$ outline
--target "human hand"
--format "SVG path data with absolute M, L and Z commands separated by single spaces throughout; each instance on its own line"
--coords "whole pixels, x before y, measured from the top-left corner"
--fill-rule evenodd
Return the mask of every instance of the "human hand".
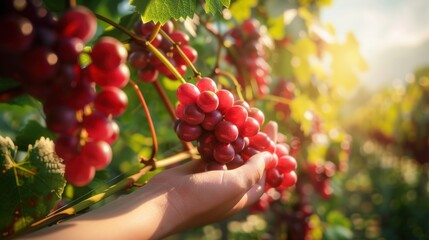
M 102 207 L 54 226 L 26 236 L 28 238 L 53 239 L 92 239 L 96 238 L 109 239 L 158 239 L 180 231 L 220 220 L 228 217 L 247 207 L 257 201 L 264 191 L 265 179 L 265 167 L 273 161 L 272 154 L 264 152 L 252 156 L 244 165 L 232 170 L 221 170 L 201 172 L 203 161 L 192 161 L 182 165 L 162 172 L 153 177 L 145 186 Z M 264 130 L 273 140 L 276 136 L 278 126 L 274 123 L 268 123 Z
M 167 192 L 166 198 L 167 202 L 164 217 L 160 224 L 172 224 L 176 226 L 167 231 L 175 232 L 224 219 L 247 207 L 257 201 L 264 191 L 265 179 L 264 171 L 266 164 L 272 160 L 271 154 L 263 152 L 253 156 L 241 167 L 231 170 L 221 170 L 198 173 L 194 173 L 196 169 L 200 169 L 201 165 L 206 163 L 199 161 L 194 161 L 178 167 L 168 170 L 157 175 L 145 186 L 146 188 L 161 189 L 162 192 Z
M 212 171 L 197 173 L 198 169 L 205 169 L 205 161 L 193 161 L 184 165 L 162 172 L 149 181 L 146 187 L 155 188 L 163 188 L 168 193 L 166 198 L 168 202 L 166 212 L 168 223 L 172 219 L 176 219 L 177 225 L 172 231 L 174 232 L 217 221 L 228 217 L 249 206 L 257 201 L 264 192 L 265 180 L 265 167 L 273 160 L 271 154 L 264 152 L 253 156 L 241 167 L 231 170 L 221 171 Z M 263 130 L 273 141 L 276 141 L 278 129 L 277 123 L 273 122 L 269 122 Z

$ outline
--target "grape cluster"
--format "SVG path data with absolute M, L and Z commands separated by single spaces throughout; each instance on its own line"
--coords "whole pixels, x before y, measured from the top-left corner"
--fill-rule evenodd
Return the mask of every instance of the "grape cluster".
M 333 162 L 329 161 L 328 161 L 323 164 L 312 163 L 307 166 L 307 170 L 311 180 L 312 184 L 315 189 L 323 198 L 328 199 L 332 196 L 333 192 L 333 189 L 331 185 L 331 179 L 335 174 L 336 170 L 336 166 Z
M 266 29 L 262 27 L 258 21 L 254 19 L 249 19 L 244 21 L 241 25 L 231 29 L 231 30 L 226 33 L 226 37 L 230 37 L 233 43 L 226 57 L 227 62 L 231 63 L 237 67 L 237 75 L 236 77 L 242 86 L 251 85 L 244 80 L 254 81 L 257 85 L 258 92 L 261 96 L 269 93 L 269 85 L 272 80 L 269 74 L 271 69 L 267 62 L 266 44 L 264 41 L 266 33 Z
M 145 82 L 154 82 L 160 73 L 173 80 L 177 80 L 176 76 L 151 52 L 147 49 L 145 45 L 137 41 L 133 41 L 130 43 L 131 51 L 129 57 L 129 61 L 132 67 L 138 70 L 138 78 Z M 164 37 L 158 32 L 150 43 L 160 51 L 163 54 L 182 76 L 186 73 L 187 67 L 185 60 L 174 46 L 168 39 Z M 174 29 L 173 23 L 170 21 L 163 25 L 161 29 L 177 44 L 189 60 L 193 63 L 197 60 L 197 52 L 189 44 L 189 36 L 184 32 Z M 150 40 L 156 26 L 153 22 L 144 23 L 140 20 L 134 23 L 134 30 L 137 35 L 139 35 L 146 40 Z
M 179 103 L 176 108 L 176 114 L 178 118 L 175 129 L 179 139 L 189 142 L 196 140 L 198 150 L 203 160 L 207 162 L 206 170 L 234 169 L 240 166 L 252 156 L 261 151 L 266 151 L 273 154 L 273 161 L 266 168 L 267 173 L 266 177 L 267 189 L 273 187 L 282 190 L 295 184 L 296 180 L 295 168 L 297 164 L 295 159 L 288 154 L 288 150 L 284 144 L 277 144 L 264 132 L 259 130 L 265 119 L 263 112 L 257 108 L 249 106 L 247 102 L 240 100 L 235 100 L 233 95 L 230 91 L 223 89 L 218 90 L 216 84 L 212 79 L 205 77 L 198 80 L 196 84 L 187 83 L 180 85 L 176 92 Z
M 42 6 L 35 0 L 18 1 L 8 0 L 1 3 L 1 9 L 0 26 L 8 32 L 0 40 L 0 76 L 17 80 L 25 91 L 42 102 L 48 128 L 57 135 L 55 142 L 56 153 L 65 161 L 65 176 L 70 183 L 79 186 L 85 185 L 94 178 L 95 171 L 106 167 L 111 162 L 112 154 L 110 145 L 118 138 L 119 130 L 118 124 L 111 118 L 120 114 L 125 110 L 128 100 L 126 95 L 120 88 L 126 85 L 129 80 L 129 68 L 124 64 L 128 53 L 121 43 L 112 38 L 103 38 L 94 44 L 91 54 L 92 63 L 87 68 L 82 68 L 79 63 L 79 57 L 83 52 L 85 43 L 94 36 L 96 29 L 96 18 L 90 10 L 80 6 L 69 10 L 57 20 Z

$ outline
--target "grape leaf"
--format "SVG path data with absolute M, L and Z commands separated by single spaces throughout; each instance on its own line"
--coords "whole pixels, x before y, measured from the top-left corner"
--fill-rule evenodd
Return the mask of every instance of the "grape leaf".
M 16 144 L 19 149 L 25 149 L 27 148 L 29 144 L 33 143 L 42 136 L 54 138 L 54 134 L 47 129 L 47 128 L 42 126 L 39 122 L 34 120 L 29 120 L 26 124 L 22 129 L 20 129 L 16 136 L 15 141 Z
M 127 34 L 115 27 L 111 26 L 107 27 L 101 36 L 108 36 L 113 37 L 117 39 L 122 42 L 130 38 Z M 120 25 L 126 29 L 132 29 L 134 24 L 138 19 L 139 15 L 135 13 L 127 15 L 126 15 L 120 18 L 119 25 Z
M 136 11 L 140 14 L 142 19 L 144 23 L 151 21 L 153 21 L 156 23 L 160 22 L 162 24 L 166 22 L 172 18 L 177 19 L 181 18 L 192 17 L 194 14 L 196 7 L 197 0 L 150 0 L 152 1 L 144 0 L 130 0 L 130 4 L 136 7 Z
M 2 204 L 0 204 L 0 228 L 2 232 L 2 236 L 8 236 L 27 227 L 33 222 L 47 215 L 61 197 L 65 185 L 64 172 L 64 167 L 60 159 L 54 152 L 54 145 L 52 141 L 46 138 L 42 137 L 32 147 L 30 144 L 26 157 L 20 161 L 15 160 L 18 154 L 18 150 L 10 138 L 0 136 L 0 162 L 1 166 L 0 179 L 0 199 Z
M 206 7 L 205 9 L 206 13 L 210 13 L 214 15 L 219 14 L 217 13 L 222 13 L 223 7 L 224 7 L 228 8 L 230 4 L 230 0 L 206 0 Z

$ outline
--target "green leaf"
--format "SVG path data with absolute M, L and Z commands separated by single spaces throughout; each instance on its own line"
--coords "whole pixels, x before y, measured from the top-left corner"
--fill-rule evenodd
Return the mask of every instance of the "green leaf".
M 65 185 L 64 172 L 64 166 L 61 162 L 61 160 L 54 152 L 54 145 L 52 141 L 46 138 L 41 138 L 32 146 L 30 145 L 26 156 L 22 161 L 17 161 L 18 150 L 10 138 L 0 136 L 0 164 L 1 168 L 0 177 L 0 202 L 0 226 L 3 236 L 12 234 L 19 231 L 28 226 L 33 222 L 46 216 L 61 197 Z
M 230 0 L 206 0 L 206 10 L 205 8 L 206 13 L 210 13 L 214 15 L 221 13 L 222 13 L 223 7 L 227 7 L 228 8 L 230 4 Z
M 151 21 L 156 23 L 160 22 L 162 24 L 166 22 L 172 18 L 177 19 L 181 18 L 192 17 L 194 14 L 196 7 L 197 0 L 142 0 L 130 0 L 130 4 L 136 7 L 136 11 L 140 14 L 142 19 L 144 23 Z
M 119 29 L 112 26 L 107 27 L 101 36 L 108 36 L 113 37 L 117 39 L 122 42 L 130 38 L 129 36 Z M 121 17 L 121 18 L 118 24 L 127 29 L 132 29 L 135 22 L 139 19 L 139 15 L 135 13 Z
M 25 149 L 31 144 L 35 142 L 35 141 L 43 136 L 50 137 L 48 138 L 53 138 L 54 134 L 51 132 L 45 127 L 44 127 L 38 122 L 34 120 L 29 120 L 23 128 L 19 130 L 15 139 L 16 144 L 19 149 Z

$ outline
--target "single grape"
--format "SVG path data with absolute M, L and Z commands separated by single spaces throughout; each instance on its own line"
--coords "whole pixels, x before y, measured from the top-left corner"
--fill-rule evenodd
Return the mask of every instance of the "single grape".
M 81 52 L 83 51 L 84 45 L 83 41 L 80 39 L 75 37 L 72 37 L 68 38 L 63 38 L 58 41 L 55 49 L 58 57 L 61 62 L 64 63 L 77 64 L 78 62 L 78 58 Z
M 219 103 L 218 110 L 223 114 L 230 108 L 233 106 L 234 98 L 234 97 L 231 92 L 227 90 L 222 89 L 216 92 L 217 97 L 218 95 Z
M 289 155 L 289 150 L 286 144 L 278 144 L 280 143 L 276 144 L 276 149 L 275 153 L 279 156 L 279 158 L 286 155 Z
M 203 123 L 202 121 L 201 125 L 205 130 L 213 131 L 215 127 L 223 118 L 222 114 L 218 111 L 217 110 L 207 113 L 205 113 L 205 117 Z
M 283 172 L 287 173 L 293 171 L 297 168 L 297 164 L 296 160 L 292 156 L 284 155 L 278 159 L 278 163 L 277 168 Z
M 177 127 L 176 132 L 179 138 L 180 139 L 188 142 L 196 140 L 201 136 L 202 132 L 202 130 L 200 126 L 198 125 L 191 125 L 183 121 L 180 121 Z
M 91 114 L 87 116 L 83 119 L 83 127 L 86 131 L 89 139 L 94 141 L 101 140 L 105 140 L 109 139 L 112 134 L 111 123 L 110 124 L 111 119 L 108 118 L 105 114 L 101 112 L 96 111 Z
M 246 161 L 251 157 L 256 154 L 260 152 L 252 147 L 248 146 L 249 147 L 245 147 L 240 153 L 244 161 Z
M 235 156 L 235 152 L 233 146 L 232 148 L 231 144 L 223 143 L 217 143 L 214 145 L 213 152 L 213 156 L 216 161 L 222 164 L 225 164 L 233 160 Z
M 66 162 L 73 158 L 77 156 L 78 154 L 79 141 L 77 137 L 67 134 L 60 134 L 55 141 L 55 151 L 59 157 L 60 157 Z
M 110 137 L 109 138 L 105 140 L 108 144 L 113 144 L 119 138 L 120 130 L 119 125 L 115 122 L 117 121 L 112 120 L 111 122 L 110 120 L 110 128 L 112 129 L 112 133 Z
M 74 186 L 78 186 L 78 187 L 86 185 L 94 178 L 95 174 L 95 169 L 94 167 L 87 164 L 78 156 L 68 161 L 65 167 L 65 177 L 69 183 L 73 184 Z
M 244 107 L 247 112 L 251 111 L 250 110 L 250 106 L 246 101 L 242 100 L 235 100 L 233 105 L 238 106 Z
M 220 121 L 216 126 L 214 130 L 215 135 L 218 141 L 222 142 L 223 143 L 230 143 L 236 140 L 238 136 L 238 130 L 237 126 L 230 122 L 226 121 Z
M 251 117 L 248 117 L 245 122 L 240 129 L 240 135 L 244 136 L 245 137 L 251 137 L 255 135 L 259 132 L 260 128 L 260 126 L 257 120 Z
M 97 94 L 94 101 L 94 106 L 97 110 L 106 114 L 112 114 L 112 116 L 117 116 L 122 114 L 125 110 L 128 104 L 128 98 L 126 94 L 120 89 L 115 87 L 105 87 L 102 91 Z
M 108 71 L 100 69 L 93 64 L 88 65 L 88 70 L 91 80 L 101 87 L 112 87 L 123 88 L 129 82 L 130 76 L 130 72 L 128 66 L 125 64 L 120 64 L 117 68 L 111 69 L 108 70 Z
M 210 133 L 206 133 L 198 139 L 198 143 L 197 148 L 203 160 L 208 161 L 214 160 L 213 157 L 213 153 L 214 145 L 215 145 L 217 141 L 214 135 Z
M 257 120 L 261 127 L 264 122 L 265 118 L 264 114 L 260 109 L 253 107 L 251 107 L 249 111 L 248 116 L 253 118 Z
M 228 162 L 226 165 L 229 170 L 237 168 L 243 165 L 244 163 L 244 161 L 240 154 L 235 154 L 235 155 L 232 161 Z
M 179 102 L 185 105 L 191 104 L 192 103 L 196 103 L 198 95 L 200 94 L 200 92 L 196 86 L 190 83 L 184 83 L 179 86 L 176 92 L 177 100 L 178 98 Z
M 180 31 L 174 31 L 171 35 L 170 33 L 170 37 L 176 44 L 183 45 L 188 45 L 190 40 L 188 35 Z
M 252 147 L 260 151 L 264 151 L 268 150 L 270 146 L 272 141 L 271 140 L 267 134 L 263 132 L 258 132 L 257 134 L 252 137 L 249 138 L 250 144 Z
M 248 117 L 248 113 L 246 109 L 243 107 L 239 105 L 234 105 L 227 110 L 224 117 L 226 121 L 228 121 L 234 124 L 238 127 L 241 128 L 244 124 L 246 121 Z
M 92 142 L 87 142 L 82 148 L 80 154 L 82 158 L 88 165 L 93 166 L 96 170 L 100 170 L 105 168 L 108 164 L 109 165 L 112 159 L 112 151 L 110 146 L 107 142 L 103 141 L 90 141 Z
M 246 146 L 247 148 L 248 142 L 248 138 L 245 138 L 241 136 L 238 136 L 236 140 L 230 144 L 234 147 L 234 150 L 238 153 L 242 151 Z
M 204 77 L 200 79 L 195 83 L 196 87 L 201 91 L 199 92 L 207 91 L 216 92 L 217 90 L 216 84 L 212 79 L 207 77 Z
M 175 114 L 177 118 L 183 120 L 184 118 L 183 114 L 185 107 L 185 105 L 180 103 L 178 103 L 175 110 Z
M 277 187 L 281 185 L 282 183 L 283 178 L 283 174 L 276 168 L 272 168 L 268 170 L 267 169 L 266 176 L 266 183 L 272 187 Z
M 197 97 L 197 101 L 196 102 L 199 108 L 203 111 L 207 113 L 216 110 L 219 104 L 219 100 L 217 96 L 214 92 L 208 91 L 204 91 L 200 93 L 201 94 Z
M 120 41 L 114 38 L 110 37 L 102 37 L 99 41 L 95 43 L 92 49 L 91 56 L 92 62 L 95 66 L 101 70 L 109 71 L 109 70 L 117 68 L 121 64 L 125 63 L 127 56 L 127 51 Z
M 288 188 L 294 185 L 297 181 L 297 176 L 295 172 L 293 171 L 291 171 L 291 172 L 283 174 L 283 179 L 281 185 L 277 187 L 279 190 Z
M 138 75 L 139 79 L 143 81 L 144 82 L 151 83 L 156 81 L 158 77 L 159 72 L 157 71 L 159 70 L 148 68 L 144 68 L 146 69 L 141 69 L 138 71 Z
M 146 67 L 149 63 L 146 52 L 141 51 L 134 51 L 130 53 L 128 58 L 129 62 L 133 68 L 138 69 L 142 69 Z
M 205 118 L 205 114 L 204 113 L 197 105 L 193 104 L 189 104 L 184 108 L 183 113 L 183 120 L 188 123 L 193 125 L 197 125 L 203 122 Z
M 84 7 L 80 6 L 72 8 L 68 11 L 60 18 L 59 23 L 58 22 L 61 36 L 66 37 L 76 37 L 80 39 L 85 42 L 89 41 L 94 35 L 97 29 L 96 17 L 91 11 Z

